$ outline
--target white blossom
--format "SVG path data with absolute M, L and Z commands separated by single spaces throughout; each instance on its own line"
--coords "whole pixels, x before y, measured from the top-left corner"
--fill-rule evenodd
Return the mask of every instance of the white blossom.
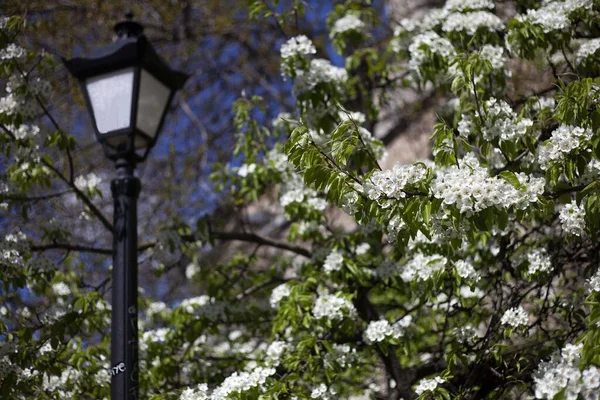
M 453 333 L 457 341 L 461 343 L 467 343 L 478 337 L 477 336 L 477 332 L 475 328 L 471 325 L 466 325 L 453 329 Z
M 537 399 L 554 399 L 559 392 L 564 391 L 565 399 L 572 400 L 578 399 L 580 394 L 584 399 L 598 399 L 598 390 L 600 387 L 600 371 L 594 366 L 590 366 L 582 371 L 579 366 L 580 357 L 583 344 L 573 345 L 568 343 L 561 351 L 553 354 L 549 361 L 544 361 L 540 363 L 537 370 L 533 375 L 535 395 Z
M 487 110 L 485 121 L 485 125 L 480 128 L 485 139 L 490 141 L 496 138 L 506 141 L 518 139 L 523 137 L 531 126 L 533 126 L 533 121 L 527 118 L 519 118 L 509 105 L 504 101 L 492 98 L 485 102 Z M 478 117 L 477 111 L 474 117 Z
M 517 17 L 518 20 L 540 25 L 546 34 L 553 31 L 562 31 L 567 29 L 570 25 L 569 14 L 580 9 L 590 9 L 593 4 L 593 0 L 568 0 L 566 1 L 560 1 L 546 2 L 538 9 L 528 9 L 526 15 L 521 15 Z
M 456 52 L 451 42 L 446 39 L 441 37 L 436 33 L 432 31 L 427 31 L 414 37 L 409 47 L 410 57 L 409 64 L 409 68 L 415 72 L 420 76 L 420 68 L 427 56 L 425 49 L 442 57 L 449 59 L 455 56 Z
M 371 247 L 369 243 L 368 243 L 365 242 L 360 244 L 355 247 L 355 253 L 358 255 L 362 255 L 367 254 Z
M 292 38 L 282 45 L 280 51 L 282 60 L 298 56 L 304 56 L 316 53 L 316 49 L 314 45 L 307 36 L 301 35 Z
M 92 172 L 85 176 L 81 175 L 76 178 L 74 182 L 75 185 L 80 191 L 91 190 L 97 187 L 102 181 L 96 174 Z
M 289 286 L 285 283 L 280 285 L 273 289 L 273 290 L 270 297 L 270 304 L 272 308 L 278 308 L 278 306 L 280 302 L 283 298 L 289 297 L 291 290 Z
M 352 317 L 356 314 L 356 310 L 353 304 L 347 299 L 338 295 L 333 294 L 325 294 L 318 296 L 312 310 L 314 317 L 318 319 L 325 318 L 332 320 L 342 320 L 345 315 Z
M 333 37 L 339 34 L 344 33 L 350 31 L 360 31 L 365 28 L 365 23 L 356 16 L 351 14 L 349 14 L 335 21 L 330 33 L 330 37 Z
M 494 1 L 490 0 L 447 0 L 444 6 L 444 10 L 453 11 L 463 11 L 468 9 L 472 10 L 483 9 L 494 9 Z
M 589 286 L 590 291 L 595 292 L 600 292 L 600 268 L 591 278 L 586 281 Z
M 266 355 L 269 365 L 274 366 L 278 366 L 280 362 L 282 356 L 289 346 L 286 342 L 280 341 L 273 341 L 268 347 L 266 351 Z
M 277 171 L 281 173 L 285 173 L 289 171 L 290 165 L 288 162 L 287 155 L 283 153 L 277 148 L 273 148 L 266 156 L 266 161 L 270 163 Z
M 442 199 L 444 204 L 457 206 L 461 213 L 473 214 L 489 207 L 506 208 L 515 207 L 519 209 L 525 209 L 532 203 L 537 202 L 537 197 L 543 193 L 545 178 L 537 178 L 524 174 L 517 174 L 516 176 L 523 188 L 517 189 L 503 179 L 497 176 L 489 176 L 487 169 L 480 166 L 479 162 L 474 154 L 470 153 L 458 161 L 459 167 L 455 165 L 437 171 L 437 175 L 432 182 L 431 189 L 435 197 Z M 467 181 L 470 185 L 464 185 Z
M 559 212 L 559 218 L 563 229 L 566 234 L 580 237 L 585 234 L 585 210 L 582 206 L 578 206 L 574 200 L 570 203 L 565 205 Z
M 148 306 L 146 311 L 147 315 L 151 317 L 152 316 L 168 309 L 164 302 L 153 302 L 148 305 Z
M 185 275 L 188 280 L 194 279 L 192 278 L 199 273 L 200 273 L 201 269 L 199 265 L 197 263 L 193 262 L 187 265 L 185 271 Z
M 535 101 L 532 105 L 533 110 L 541 110 L 545 108 L 547 108 L 551 110 L 551 111 L 554 110 L 556 103 L 555 99 L 552 97 L 539 97 L 536 102 Z
M 208 386 L 205 384 L 200 384 L 194 389 L 190 388 L 186 388 L 180 395 L 179 400 L 210 400 L 211 398 L 208 393 Z
M 504 29 L 504 25 L 500 19 L 496 15 L 486 11 L 474 11 L 476 12 L 462 13 L 453 13 L 448 16 L 442 27 L 444 32 L 460 31 L 465 32 L 470 35 L 474 35 L 479 29 L 483 28 L 492 31 L 501 31 Z
M 480 280 L 481 278 L 476 271 L 473 266 L 469 261 L 459 260 L 454 263 L 455 268 L 457 272 L 460 277 L 466 279 L 470 279 L 476 282 Z
M 412 320 L 412 316 L 408 315 L 391 325 L 386 319 L 382 319 L 375 321 L 370 321 L 366 329 L 363 334 L 363 338 L 366 343 L 374 343 L 383 341 L 390 338 L 397 339 L 403 336 L 406 329 L 410 324 Z
M 181 302 L 178 307 L 182 309 L 189 314 L 193 314 L 200 318 L 205 318 L 212 321 L 216 320 L 222 315 L 225 310 L 225 305 L 222 303 L 217 303 L 214 298 L 206 295 L 202 295 L 200 296 L 186 299 Z
M 579 48 L 576 53 L 576 62 L 579 64 L 585 59 L 589 57 L 594 56 L 598 49 L 600 49 L 600 38 L 596 38 L 583 42 Z
M 358 355 L 355 348 L 353 348 L 346 344 L 340 344 L 334 343 L 332 347 L 333 352 L 325 354 L 325 362 L 331 365 L 335 363 L 339 365 L 344 368 L 350 366 L 356 359 Z
M 66 283 L 62 282 L 58 282 L 54 284 L 53 283 L 52 288 L 53 292 L 58 296 L 67 296 L 72 293 L 69 287 Z
M 334 271 L 337 271 L 341 269 L 343 265 L 343 257 L 342 252 L 334 248 L 325 259 L 323 266 L 323 268 L 326 273 L 330 273 Z
M 347 81 L 348 77 L 347 71 L 343 68 L 332 65 L 330 61 L 323 59 L 312 59 L 308 71 L 301 70 L 297 71 L 296 80 L 294 87 L 294 94 L 301 94 L 311 90 L 321 83 L 330 83 L 335 85 L 338 89 Z
M 9 125 L 6 128 L 14 135 L 16 139 L 21 140 L 27 139 L 36 137 L 40 131 L 39 126 L 23 124 L 19 126 Z
M 500 46 L 496 46 L 487 44 L 480 49 L 479 53 L 481 57 L 485 60 L 489 61 L 491 65 L 494 70 L 501 70 L 505 68 L 507 60 L 504 54 L 504 48 Z
M 406 197 L 405 186 L 416 184 L 424 180 L 427 176 L 427 167 L 420 163 L 409 165 L 404 165 L 397 163 L 392 170 L 376 171 L 367 179 L 363 185 L 363 190 L 371 200 L 377 200 L 383 197 L 398 199 Z
M 218 400 L 227 398 L 232 394 L 245 392 L 255 387 L 262 387 L 266 382 L 267 378 L 275 374 L 276 370 L 272 368 L 257 367 L 249 372 L 235 372 L 224 380 L 222 384 L 213 390 L 210 399 Z
M 561 125 L 551 133 L 551 138 L 538 147 L 538 161 L 542 169 L 546 170 L 552 164 L 561 160 L 568 154 L 575 150 L 579 150 L 587 146 L 592 136 L 592 132 L 590 129 L 566 125 Z
M 18 60 L 22 58 L 26 55 L 26 50 L 23 48 L 11 42 L 8 46 L 3 49 L 0 49 L 0 60 L 9 60 L 13 59 Z
M 439 385 L 444 383 L 445 381 L 444 379 L 438 376 L 432 379 L 422 379 L 417 385 L 415 389 L 415 393 L 420 396 L 422 394 L 427 391 L 431 391 L 435 390 L 438 386 Z
M 468 286 L 461 286 L 459 290 L 459 295 L 463 298 L 480 298 L 484 296 L 485 294 L 482 290 L 476 287 L 472 289 Z
M 238 169 L 237 174 L 241 177 L 246 177 L 251 174 L 256 170 L 256 164 L 252 163 L 253 164 L 244 164 Z
M 321 399 L 327 392 L 328 387 L 324 384 L 320 384 L 319 386 L 311 391 L 311 398 L 314 399 Z
M 513 327 L 517 327 L 525 325 L 526 326 L 528 322 L 528 315 L 526 311 L 520 306 L 519 307 L 515 307 L 507 310 L 503 315 L 501 319 L 501 324 L 505 325 L 509 325 Z
M 435 254 L 429 255 L 425 255 L 419 252 L 412 256 L 408 262 L 404 266 L 401 273 L 402 280 L 406 282 L 417 281 L 424 281 L 430 279 L 435 273 L 444 269 L 447 263 L 447 259 L 440 255 Z
M 545 249 L 541 248 L 537 249 L 532 249 L 528 251 L 526 256 L 529 264 L 527 274 L 531 275 L 535 274 L 539 272 L 547 272 L 551 271 L 553 267 L 550 258 Z

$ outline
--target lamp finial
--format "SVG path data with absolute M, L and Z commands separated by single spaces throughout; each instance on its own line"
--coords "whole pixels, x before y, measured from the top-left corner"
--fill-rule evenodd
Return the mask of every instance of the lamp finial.
M 130 9 L 125 15 L 125 20 L 122 21 L 116 24 L 114 28 L 116 34 L 118 38 L 117 40 L 130 38 L 131 37 L 138 37 L 142 35 L 144 29 L 142 25 L 138 23 L 133 21 L 134 15 Z

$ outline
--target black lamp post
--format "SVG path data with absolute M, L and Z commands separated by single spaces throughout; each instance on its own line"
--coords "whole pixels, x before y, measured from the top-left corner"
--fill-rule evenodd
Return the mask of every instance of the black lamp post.
M 111 182 L 114 204 L 112 299 L 111 384 L 111 400 L 133 400 L 139 397 L 138 378 L 137 282 L 137 199 L 141 186 L 134 173 L 135 164 L 144 160 L 155 143 L 163 123 L 167 109 L 175 92 L 182 87 L 188 76 L 183 73 L 172 70 L 157 54 L 143 33 L 143 27 L 132 20 L 133 15 L 128 12 L 126 20 L 115 25 L 117 39 L 114 43 L 97 49 L 88 57 L 78 57 L 63 61 L 70 72 L 80 80 L 97 139 L 102 144 L 106 156 L 115 162 L 118 177 Z

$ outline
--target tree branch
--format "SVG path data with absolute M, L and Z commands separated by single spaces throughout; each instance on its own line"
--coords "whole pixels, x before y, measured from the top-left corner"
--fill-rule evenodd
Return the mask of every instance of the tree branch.
M 304 247 L 294 245 L 281 241 L 261 236 L 254 233 L 232 232 L 219 232 L 213 231 L 209 233 L 213 238 L 225 241 L 234 240 L 259 244 L 282 249 L 293 252 L 304 257 L 311 258 L 312 252 Z
M 48 244 L 41 244 L 33 245 L 29 248 L 34 251 L 43 251 L 53 249 L 60 249 L 70 251 L 86 252 L 93 253 L 102 254 L 106 254 L 110 255 L 113 254 L 113 250 L 104 248 L 98 248 L 91 246 L 79 245 L 67 243 L 50 243 Z

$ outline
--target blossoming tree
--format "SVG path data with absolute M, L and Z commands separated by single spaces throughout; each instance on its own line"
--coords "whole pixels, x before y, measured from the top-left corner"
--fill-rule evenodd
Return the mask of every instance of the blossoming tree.
M 168 305 L 159 298 L 143 298 L 141 325 L 141 386 L 145 399 L 427 399 L 532 398 L 598 399 L 600 391 L 600 276 L 598 259 L 600 224 L 600 81 L 600 1 L 589 0 L 493 2 L 489 0 L 452 1 L 417 18 L 398 21 L 391 36 L 382 41 L 379 18 L 363 1 L 347 1 L 335 7 L 327 19 L 333 46 L 346 60 L 343 68 L 317 56 L 316 46 L 305 36 L 290 37 L 280 48 L 283 76 L 292 81 L 298 109 L 264 128 L 254 118 L 265 106 L 258 97 L 243 97 L 235 103 L 237 139 L 235 154 L 244 157 L 242 167 L 215 168 L 213 183 L 236 206 L 275 197 L 288 225 L 283 239 L 256 232 L 225 230 L 216 214 L 185 224 L 141 246 L 140 258 L 149 251 L 177 252 L 189 256 L 188 278 L 204 292 Z M 103 298 L 110 282 L 85 285 L 85 258 L 77 253 L 58 258 L 41 250 L 56 249 L 56 243 L 77 243 L 68 233 L 49 229 L 25 235 L 24 230 L 9 233 L 2 240 L 2 315 L 0 345 L 0 395 L 10 399 L 108 398 L 107 331 L 110 308 Z M 0 58 L 7 88 L 0 102 L 0 134 L 7 182 L 0 195 L 4 212 L 18 208 L 28 192 L 54 189 L 60 180 L 87 207 L 90 218 L 104 218 L 93 202 L 99 181 L 95 174 L 69 179 L 45 152 L 71 152 L 73 138 L 62 132 L 44 132 L 27 121 L 37 113 L 50 115 L 45 105 L 50 93 L 42 77 L 53 62 L 13 44 L 22 22 L 12 17 L 1 21 Z M 376 119 L 386 92 L 398 85 L 417 90 L 436 90 L 443 101 L 432 135 L 433 158 L 384 170 L 379 166 L 386 149 L 364 126 Z M 202 261 L 211 248 L 228 239 L 247 243 L 217 266 Z M 256 18 L 275 18 L 284 30 L 303 3 L 279 15 L 262 2 L 252 3 L 251 14 Z M 345 213 L 345 224 L 335 223 L 334 213 Z

